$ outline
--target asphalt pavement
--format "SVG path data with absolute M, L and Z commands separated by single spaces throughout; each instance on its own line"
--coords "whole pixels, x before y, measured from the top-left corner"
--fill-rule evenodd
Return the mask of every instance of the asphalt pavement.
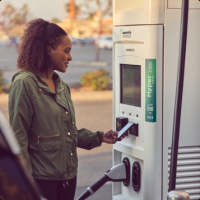
M 89 151 L 78 148 L 78 157 L 79 155 L 78 169 L 76 197 L 75 199 L 81 195 L 85 191 L 88 186 L 90 186 L 103 176 L 103 175 L 108 169 L 112 167 L 112 145 L 106 144 L 105 143 L 100 147 L 98 147 Z M 82 128 L 84 127 L 90 130 L 95 131 L 99 130 L 102 131 L 106 131 L 112 129 L 112 100 L 97 100 L 95 101 L 74 101 L 74 105 L 76 114 L 77 124 L 78 128 Z M 87 200 L 112 200 L 112 189 L 111 182 L 105 185 L 91 197 Z M 102 95 L 106 95 L 103 92 Z

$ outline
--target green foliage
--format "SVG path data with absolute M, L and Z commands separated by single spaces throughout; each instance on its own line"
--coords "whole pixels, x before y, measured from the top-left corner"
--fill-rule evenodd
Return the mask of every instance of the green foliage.
M 57 18 L 53 17 L 55 18 L 52 18 L 50 22 L 52 23 L 56 23 L 54 24 L 59 23 L 62 22 Z
M 106 70 L 99 70 L 91 72 L 86 72 L 81 78 L 81 85 L 87 87 L 91 87 L 93 91 L 94 90 L 104 90 L 109 89 L 109 83 L 111 79 L 110 75 L 109 74 Z
M 73 4 L 73 2 L 69 3 L 67 3 L 64 5 L 65 9 L 65 11 L 69 14 L 71 12 L 71 8 L 73 8 L 74 6 L 75 12 L 75 18 L 79 15 L 81 14 L 80 6 Z
M 1 70 L 0 71 L 0 94 L 2 92 L 5 81 L 4 77 L 3 79 L 3 74 Z
M 93 19 L 93 18 L 95 15 L 95 13 L 88 13 L 88 19 Z
M 1 8 L 0 13 L 1 18 L 0 19 L 1 29 L 8 34 L 9 34 L 12 29 L 16 26 L 21 25 L 26 25 L 28 21 L 28 18 L 30 18 L 30 14 L 28 5 L 24 3 L 20 9 L 15 8 L 12 4 L 7 3 Z

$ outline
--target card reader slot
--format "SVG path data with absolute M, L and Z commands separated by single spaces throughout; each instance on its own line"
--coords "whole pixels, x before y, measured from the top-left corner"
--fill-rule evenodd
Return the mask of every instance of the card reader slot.
M 120 138 L 124 136 L 129 133 L 130 134 L 137 136 L 138 136 L 138 124 L 137 124 L 133 122 L 130 122 L 128 123 L 119 131 L 118 136 L 116 141 L 120 141 Z

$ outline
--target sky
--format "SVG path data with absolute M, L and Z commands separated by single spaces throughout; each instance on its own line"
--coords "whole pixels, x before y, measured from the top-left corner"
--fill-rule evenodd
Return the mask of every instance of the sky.
M 16 8 L 21 8 L 23 4 L 27 4 L 29 8 L 31 15 L 32 13 L 33 18 L 43 18 L 44 20 L 48 20 L 48 21 L 55 17 L 61 20 L 67 17 L 67 13 L 64 12 L 64 9 L 62 5 L 66 4 L 70 0 L 1 0 L 0 3 L 0 4 L 2 3 L 6 4 L 8 3 L 12 5 Z M 82 0 L 78 0 L 80 1 L 75 1 L 78 3 Z

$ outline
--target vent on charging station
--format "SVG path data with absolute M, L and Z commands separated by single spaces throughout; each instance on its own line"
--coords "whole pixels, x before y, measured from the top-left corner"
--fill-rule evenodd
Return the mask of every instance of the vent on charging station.
M 179 147 L 178 152 L 177 166 L 176 183 L 176 189 L 178 190 L 182 190 L 186 192 L 190 195 L 190 200 L 195 200 L 200 199 L 200 146 L 193 146 L 189 147 Z M 171 148 L 168 148 L 168 183 L 169 181 L 170 166 L 171 154 Z

